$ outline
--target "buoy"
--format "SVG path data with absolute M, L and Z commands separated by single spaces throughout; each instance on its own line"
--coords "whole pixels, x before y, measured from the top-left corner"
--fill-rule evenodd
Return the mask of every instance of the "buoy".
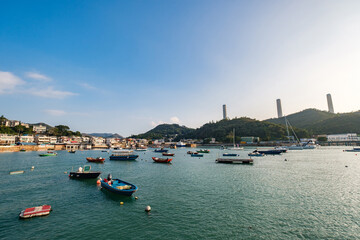
M 97 182 L 98 185 L 102 184 L 101 183 L 100 179 L 98 179 Z
M 139 197 L 135 197 L 136 201 L 138 198 Z
M 349 167 L 347 165 L 344 167 Z
M 34 166 L 33 167 L 32 165 L 31 170 L 34 170 Z
M 287 161 L 287 159 L 283 160 L 286 161 Z
M 145 210 L 146 212 L 150 212 L 151 211 L 151 207 L 149 205 L 147 206 L 146 206 Z
M 120 205 L 123 205 L 124 203 L 125 202 L 120 202 Z
M 67 174 L 66 170 L 64 173 L 65 174 Z

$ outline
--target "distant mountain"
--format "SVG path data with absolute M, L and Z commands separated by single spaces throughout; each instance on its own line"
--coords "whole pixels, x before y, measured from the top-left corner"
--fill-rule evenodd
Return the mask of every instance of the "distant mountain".
M 330 134 L 353 133 L 360 133 L 360 111 L 348 113 L 338 113 L 336 114 L 318 110 L 316 109 L 307 109 L 300 112 L 288 115 L 287 118 L 292 126 L 305 129 L 311 133 L 315 135 L 322 134 Z M 285 125 L 285 121 L 284 117 L 281 118 L 264 120 L 268 122 Z
M 144 139 L 159 139 L 168 137 L 175 137 L 175 136 L 188 134 L 193 131 L 194 131 L 194 129 L 185 127 L 186 126 L 181 126 L 177 124 L 163 124 L 159 125 L 147 132 L 142 134 L 130 136 L 133 138 Z
M 123 138 L 122 136 L 116 133 L 88 133 L 90 134 L 86 134 L 84 135 L 88 135 L 96 137 L 111 138 Z
M 186 138 L 197 139 L 207 139 L 214 138 L 220 142 L 233 142 L 233 129 L 235 129 L 236 138 L 236 142 L 240 141 L 242 137 L 249 136 L 260 137 L 261 140 L 286 140 L 286 126 L 265 121 L 260 121 L 253 119 L 244 117 L 240 118 L 236 118 L 231 120 L 222 120 L 215 123 L 208 123 L 197 129 L 180 137 Z M 301 129 L 295 129 L 296 133 L 299 137 L 308 137 L 309 133 L 305 130 Z

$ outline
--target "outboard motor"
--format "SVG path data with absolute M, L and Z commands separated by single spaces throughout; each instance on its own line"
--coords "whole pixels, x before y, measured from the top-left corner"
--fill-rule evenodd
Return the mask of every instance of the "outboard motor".
M 109 173 L 107 178 L 109 182 L 110 181 L 112 180 L 112 176 L 111 173 Z

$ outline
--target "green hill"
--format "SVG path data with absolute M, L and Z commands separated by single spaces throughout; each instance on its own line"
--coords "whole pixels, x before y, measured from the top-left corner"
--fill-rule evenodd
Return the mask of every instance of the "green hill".
M 291 125 L 300 128 L 306 128 L 306 129 L 318 122 L 336 117 L 337 114 L 331 113 L 325 111 L 321 111 L 316 109 L 305 109 L 305 110 L 286 116 Z M 274 123 L 279 124 L 284 124 L 285 126 L 285 118 L 283 117 L 281 118 L 276 118 L 265 120 L 265 121 Z
M 288 115 L 286 118 L 289 120 L 290 124 L 294 127 L 306 129 L 308 131 L 312 134 L 316 135 L 321 134 L 330 134 L 353 133 L 360 133 L 360 111 L 348 113 L 340 113 L 336 114 L 318 110 L 316 109 L 307 109 L 300 112 Z M 264 120 L 267 122 L 275 123 L 285 125 L 285 121 L 284 117 L 281 118 Z
M 181 126 L 177 124 L 162 124 L 157 126 L 151 130 L 145 133 L 131 136 L 131 138 L 146 139 L 159 139 L 164 138 L 175 137 L 178 135 L 183 135 L 188 134 L 193 131 L 195 130 L 184 126 Z
M 233 129 L 235 129 L 236 135 L 236 142 L 240 141 L 242 137 L 249 136 L 260 137 L 261 140 L 285 140 L 287 135 L 286 131 L 286 127 L 283 125 L 273 123 L 264 121 L 260 121 L 253 119 L 244 117 L 240 118 L 236 118 L 231 120 L 222 120 L 215 123 L 208 123 L 197 129 L 181 137 L 184 138 L 203 139 L 207 139 L 214 138 L 220 142 L 233 142 Z M 296 133 L 299 137 L 310 137 L 309 133 L 305 130 L 299 129 L 295 129 Z

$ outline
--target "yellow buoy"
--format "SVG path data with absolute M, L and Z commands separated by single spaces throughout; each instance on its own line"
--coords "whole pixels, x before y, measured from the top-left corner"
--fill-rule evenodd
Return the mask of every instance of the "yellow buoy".
M 125 202 L 120 202 L 120 205 L 123 205 L 124 203 Z

